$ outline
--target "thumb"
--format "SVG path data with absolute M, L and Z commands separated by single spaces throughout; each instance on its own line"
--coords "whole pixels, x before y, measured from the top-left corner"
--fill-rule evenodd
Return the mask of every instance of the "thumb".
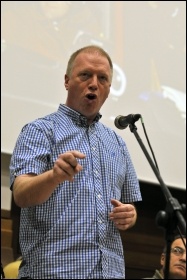
M 120 206 L 122 204 L 119 200 L 113 199 L 111 199 L 111 204 L 115 207 Z

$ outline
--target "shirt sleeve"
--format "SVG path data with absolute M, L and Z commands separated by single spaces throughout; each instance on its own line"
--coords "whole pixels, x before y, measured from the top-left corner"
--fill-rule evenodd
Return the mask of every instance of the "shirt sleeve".
M 52 131 L 51 134 L 49 129 L 47 133 L 46 130 L 41 128 L 40 126 L 33 122 L 24 126 L 21 132 L 18 137 L 11 159 L 10 164 L 10 182 L 11 190 L 14 181 L 17 176 L 24 174 L 34 173 L 35 174 L 39 174 L 45 171 L 50 168 L 49 163 L 49 158 L 51 149 L 52 141 Z

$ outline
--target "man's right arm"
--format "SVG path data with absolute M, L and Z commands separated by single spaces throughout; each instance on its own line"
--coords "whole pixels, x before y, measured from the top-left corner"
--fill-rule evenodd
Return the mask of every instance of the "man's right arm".
M 60 155 L 59 156 L 54 165 L 53 169 L 50 170 L 38 175 L 34 174 L 25 174 L 17 176 L 13 184 L 13 194 L 14 200 L 17 205 L 22 208 L 35 206 L 43 203 L 48 200 L 51 195 L 57 186 L 62 183 L 66 180 L 73 182 L 75 175 L 82 170 L 82 166 L 78 163 L 77 158 L 84 159 L 86 156 L 78 151 L 70 151 Z

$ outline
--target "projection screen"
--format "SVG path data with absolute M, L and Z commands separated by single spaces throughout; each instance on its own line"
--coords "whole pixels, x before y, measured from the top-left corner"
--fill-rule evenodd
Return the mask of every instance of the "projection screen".
M 2 143 L 1 152 L 11 154 L 22 126 L 28 122 L 57 110 L 59 103 L 64 103 L 66 98 L 66 91 L 64 87 L 64 76 L 68 59 L 73 51 L 85 45 L 95 44 L 103 47 L 111 56 L 114 66 L 114 75 L 110 95 L 105 104 L 101 109 L 102 117 L 101 121 L 113 129 L 124 138 L 127 144 L 139 178 L 144 181 L 158 183 L 157 179 L 137 140 L 129 128 L 121 130 L 115 127 L 114 120 L 118 115 L 141 114 L 163 181 L 169 186 L 184 189 L 186 180 L 186 164 L 185 160 L 186 148 L 186 32 L 186 1 L 67 1 L 1 1 L 1 61 L 2 126 L 1 136 Z M 152 158 L 142 126 L 141 120 L 136 122 L 137 132 Z

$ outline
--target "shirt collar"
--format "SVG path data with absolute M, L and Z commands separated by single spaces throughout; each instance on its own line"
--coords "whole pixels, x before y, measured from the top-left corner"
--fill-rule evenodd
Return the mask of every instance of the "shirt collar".
M 77 125 L 84 126 L 88 126 L 87 119 L 87 118 L 78 112 L 72 109 L 64 104 L 60 104 L 58 110 L 59 113 L 63 112 L 63 114 L 67 115 L 69 117 L 75 122 L 76 122 Z M 100 113 L 97 113 L 97 114 L 93 122 L 92 123 L 92 124 L 98 122 L 102 116 Z

